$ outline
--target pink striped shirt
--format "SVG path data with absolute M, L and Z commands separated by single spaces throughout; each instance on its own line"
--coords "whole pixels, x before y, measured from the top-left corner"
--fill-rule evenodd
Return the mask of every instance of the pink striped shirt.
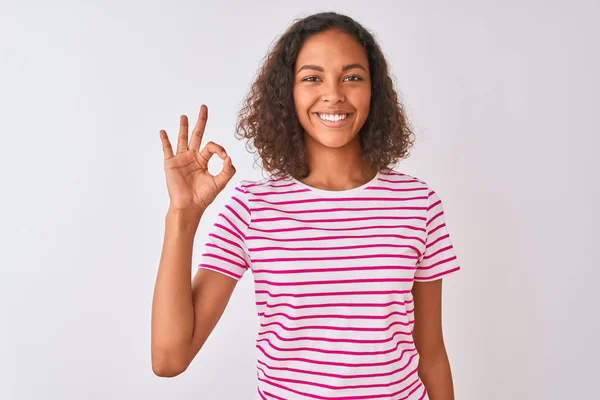
M 255 181 L 240 180 L 212 228 L 198 267 L 214 270 L 239 280 L 248 269 L 254 276 L 256 304 L 260 325 L 256 343 L 258 399 L 370 399 L 419 400 L 428 399 L 425 387 L 417 372 L 419 357 L 412 336 L 414 319 L 411 289 L 415 281 L 429 281 L 441 278 L 460 269 L 446 226 L 440 198 L 425 182 L 386 168 L 365 185 L 347 191 L 329 191 L 312 188 L 290 177 Z

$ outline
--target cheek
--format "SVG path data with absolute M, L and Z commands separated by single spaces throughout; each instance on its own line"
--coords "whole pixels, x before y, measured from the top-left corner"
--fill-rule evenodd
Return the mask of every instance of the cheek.
M 293 95 L 294 105 L 297 113 L 299 117 L 302 112 L 303 104 L 302 93 L 294 88 Z
M 366 89 L 365 90 L 361 97 L 362 99 L 362 107 L 368 110 L 370 106 L 371 96 L 371 91 L 370 87 Z
M 371 92 L 370 88 L 356 93 L 355 102 L 355 106 L 359 112 L 360 117 L 359 119 L 365 121 L 368 115 L 370 110 Z
M 308 115 L 308 111 L 313 104 L 310 97 L 306 92 L 298 91 L 294 91 L 294 103 L 297 117 L 304 129 L 307 129 L 310 124 L 310 116 Z

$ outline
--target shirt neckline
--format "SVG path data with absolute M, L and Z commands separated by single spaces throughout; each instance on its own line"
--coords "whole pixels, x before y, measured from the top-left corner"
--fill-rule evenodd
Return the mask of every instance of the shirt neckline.
M 354 188 L 343 190 L 335 191 L 337 190 L 328 190 L 316 188 L 308 185 L 290 176 L 290 180 L 292 181 L 301 187 L 307 189 L 316 194 L 327 197 L 334 197 L 339 196 L 344 197 L 350 195 L 356 194 L 362 191 L 369 186 L 373 185 L 379 179 L 381 172 L 377 171 L 376 175 L 371 180 L 360 186 Z

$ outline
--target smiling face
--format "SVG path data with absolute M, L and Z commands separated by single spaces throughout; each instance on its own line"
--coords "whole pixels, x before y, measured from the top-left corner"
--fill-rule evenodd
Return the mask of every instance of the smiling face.
M 307 39 L 300 50 L 296 61 L 293 93 L 296 111 L 300 122 L 306 133 L 304 138 L 330 148 L 340 148 L 358 140 L 358 133 L 368 117 L 371 97 L 371 85 L 368 61 L 365 49 L 351 36 L 338 30 L 328 30 L 315 35 Z

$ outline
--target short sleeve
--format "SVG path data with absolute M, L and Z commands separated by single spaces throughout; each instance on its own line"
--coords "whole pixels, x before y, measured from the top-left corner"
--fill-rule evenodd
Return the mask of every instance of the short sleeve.
M 417 264 L 417 269 L 415 275 L 415 281 L 430 281 L 439 279 L 460 269 L 458 262 L 445 220 L 442 202 L 438 195 L 433 190 L 429 189 L 426 216 L 426 237 L 425 250 L 422 255 Z
M 224 205 L 210 229 L 208 237 L 203 249 L 198 267 L 211 270 L 225 274 L 239 281 L 250 265 L 250 261 L 245 240 L 247 230 L 249 226 L 251 217 L 247 193 L 240 180 L 236 185 L 233 194 L 229 195 Z

